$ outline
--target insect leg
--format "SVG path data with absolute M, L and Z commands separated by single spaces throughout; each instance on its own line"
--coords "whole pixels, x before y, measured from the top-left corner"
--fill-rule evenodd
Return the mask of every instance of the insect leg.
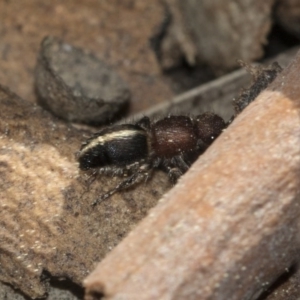
M 148 179 L 149 175 L 149 170 L 151 169 L 150 165 L 142 165 L 136 172 L 124 180 L 115 187 L 106 193 L 102 195 L 92 203 L 92 206 L 96 206 L 96 205 L 112 196 L 114 194 L 122 190 L 127 189 L 134 185 L 139 183 L 144 180 Z

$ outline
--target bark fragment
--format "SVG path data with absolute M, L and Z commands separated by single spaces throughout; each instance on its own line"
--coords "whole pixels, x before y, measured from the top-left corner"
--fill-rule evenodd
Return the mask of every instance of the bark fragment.
M 168 67 L 177 66 L 180 56 L 177 52 L 181 49 L 181 56 L 185 57 L 186 61 L 192 65 L 199 64 L 205 64 L 211 66 L 218 72 L 222 72 L 238 66 L 237 59 L 241 59 L 245 61 L 253 61 L 259 58 L 263 55 L 263 46 L 266 44 L 269 31 L 272 24 L 272 11 L 275 0 L 260 1 L 250 0 L 237 0 L 226 2 L 219 0 L 206 0 L 202 1 L 190 0 L 185 1 L 171 0 L 166 0 L 173 15 L 173 19 L 165 39 L 162 45 L 162 57 L 165 58 L 163 65 Z M 173 49 L 175 49 L 176 56 L 172 58 Z
M 130 92 L 128 87 L 115 71 L 103 61 L 98 59 L 94 55 L 67 43 L 59 38 L 48 36 L 42 41 L 37 63 L 35 75 L 35 85 L 38 96 L 39 104 L 57 116 L 71 122 L 77 122 L 97 125 L 111 122 L 120 112 L 125 114 L 125 108 L 128 106 L 130 98 Z

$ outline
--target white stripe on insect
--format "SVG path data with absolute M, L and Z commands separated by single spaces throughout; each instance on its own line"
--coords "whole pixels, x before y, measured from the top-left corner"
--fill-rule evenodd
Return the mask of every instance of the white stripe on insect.
M 125 139 L 130 137 L 135 136 L 141 135 L 146 136 L 146 132 L 145 132 L 141 130 L 120 130 L 122 131 L 118 131 L 105 134 L 106 135 L 96 137 L 87 144 L 81 151 L 81 155 L 88 151 L 90 149 L 94 148 L 95 146 L 102 145 L 110 141 L 121 139 Z

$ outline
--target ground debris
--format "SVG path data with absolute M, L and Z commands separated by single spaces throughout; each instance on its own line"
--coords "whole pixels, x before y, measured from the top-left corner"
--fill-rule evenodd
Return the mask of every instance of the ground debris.
M 241 93 L 238 98 L 233 101 L 234 110 L 235 112 L 235 116 L 245 109 L 263 90 L 267 88 L 267 87 L 277 76 L 282 70 L 281 66 L 277 62 L 273 62 L 272 64 L 268 66 L 256 65 L 250 64 L 243 61 L 239 60 L 240 65 L 246 69 L 250 73 L 252 77 L 252 81 L 251 86 L 247 89 L 243 89 Z

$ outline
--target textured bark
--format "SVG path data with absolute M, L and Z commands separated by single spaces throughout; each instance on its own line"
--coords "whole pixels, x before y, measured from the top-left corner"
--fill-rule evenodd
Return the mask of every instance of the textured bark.
M 182 54 L 190 64 L 201 63 L 207 64 L 215 68 L 218 72 L 231 69 L 237 66 L 237 59 L 241 59 L 247 61 L 253 61 L 259 58 L 263 55 L 263 47 L 266 41 L 272 22 L 272 18 L 271 14 L 274 0 L 261 1 L 249 0 L 235 0 L 231 1 L 213 0 L 206 0 L 202 1 L 192 0 L 183 1 L 173 0 L 166 0 L 173 16 L 173 21 L 164 42 L 162 48 L 164 60 L 162 64 L 169 67 L 176 62 L 175 57 L 172 62 L 172 54 L 175 49 L 181 49 Z
M 86 299 L 93 299 L 103 293 L 105 299 L 230 299 L 234 300 L 255 299 L 261 294 L 283 273 L 299 260 L 299 255 L 300 179 L 300 90 L 299 82 L 300 53 L 296 58 L 254 102 L 247 107 L 180 181 L 174 189 L 170 191 L 130 235 L 111 252 L 85 281 L 87 292 Z

